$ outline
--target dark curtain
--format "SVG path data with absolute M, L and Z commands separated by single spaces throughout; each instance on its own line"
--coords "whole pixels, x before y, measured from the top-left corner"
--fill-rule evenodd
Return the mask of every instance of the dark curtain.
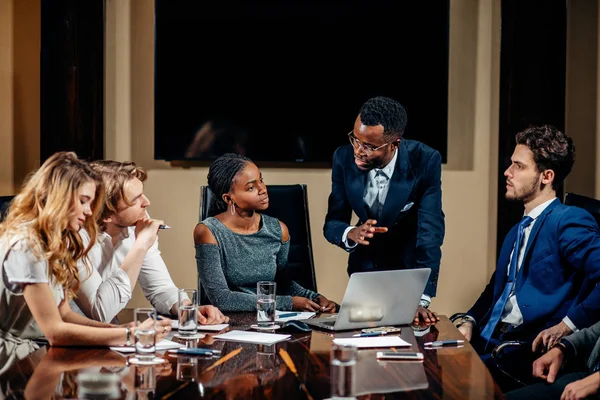
M 74 151 L 83 159 L 104 159 L 103 142 L 104 124 L 104 0 L 41 0 L 41 101 L 40 154 L 42 162 L 56 151 L 69 150 Z
M 563 0 L 546 0 L 542 1 L 528 0 L 502 0 L 501 63 L 500 80 L 498 195 L 497 254 L 498 256 L 504 238 L 509 231 L 520 219 L 523 213 L 523 202 L 510 202 L 505 199 L 506 190 L 504 172 L 510 164 L 510 159 L 515 147 L 515 134 L 532 124 L 551 124 L 564 131 L 565 121 L 566 32 L 567 3 Z M 562 187 L 558 196 L 562 199 Z

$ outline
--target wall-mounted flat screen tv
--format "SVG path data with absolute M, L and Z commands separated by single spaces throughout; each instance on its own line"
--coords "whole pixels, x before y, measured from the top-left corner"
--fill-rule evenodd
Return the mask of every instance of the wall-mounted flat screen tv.
M 422 141 L 440 151 L 445 163 L 447 148 L 449 12 L 449 0 L 409 1 L 360 0 L 356 1 L 271 1 L 243 0 L 197 1 L 155 0 L 155 158 L 160 160 L 209 162 L 225 152 L 236 152 L 245 154 L 261 165 L 329 166 L 335 148 L 348 143 L 347 134 L 352 128 L 361 104 L 370 97 L 383 95 L 398 99 L 407 109 L 408 121 L 405 137 Z

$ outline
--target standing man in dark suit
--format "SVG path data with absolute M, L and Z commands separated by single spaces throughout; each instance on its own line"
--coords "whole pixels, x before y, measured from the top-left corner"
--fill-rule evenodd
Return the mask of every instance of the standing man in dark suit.
M 417 141 L 402 139 L 408 118 L 405 109 L 399 102 L 387 97 L 374 97 L 364 103 L 354 124 L 354 128 L 348 135 L 350 144 L 337 149 L 333 155 L 332 186 L 324 228 L 324 234 L 327 240 L 349 252 L 348 273 L 413 268 L 431 268 L 431 274 L 415 316 L 415 321 L 435 322 L 440 318 L 428 309 L 431 298 L 435 296 L 440 266 L 441 250 L 445 229 L 441 198 L 441 156 L 439 152 Z M 357 225 L 350 225 L 353 211 L 359 218 Z
M 531 127 L 517 134 L 515 148 L 510 165 L 504 174 L 506 178 L 506 199 L 524 202 L 524 217 L 506 236 L 499 257 L 496 269 L 487 286 L 458 328 L 485 360 L 501 387 L 508 388 L 509 381 L 503 386 L 503 374 L 495 370 L 495 362 L 490 364 L 489 355 L 499 341 L 514 340 L 524 341 L 528 344 L 505 354 L 501 362 L 504 369 L 525 382 L 531 379 L 531 363 L 535 352 L 549 349 L 564 336 L 589 326 L 600 319 L 600 239 L 597 225 L 593 217 L 582 208 L 563 205 L 556 196 L 557 190 L 571 170 L 575 157 L 575 149 L 571 139 L 551 125 Z

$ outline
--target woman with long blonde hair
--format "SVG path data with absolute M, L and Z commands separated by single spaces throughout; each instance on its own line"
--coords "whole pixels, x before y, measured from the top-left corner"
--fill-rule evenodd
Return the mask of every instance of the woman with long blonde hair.
M 93 242 L 85 246 L 78 232 L 83 226 L 94 238 L 97 230 L 96 218 L 100 212 L 104 194 L 100 178 L 85 161 L 81 160 L 73 152 L 59 152 L 47 159 L 40 168 L 27 179 L 20 192 L 12 201 L 5 221 L 0 226 L 0 353 L 10 359 L 20 359 L 37 347 L 29 339 L 45 336 L 50 345 L 71 346 L 123 345 L 132 342 L 134 327 L 125 326 L 121 327 L 88 319 L 70 310 L 69 301 L 77 292 L 80 282 L 77 263 L 81 259 L 85 260 Z M 157 340 L 166 333 L 166 329 L 157 329 Z M 5 369 L 12 363 L 8 362 L 0 370 Z M 160 324 L 171 324 L 167 319 Z

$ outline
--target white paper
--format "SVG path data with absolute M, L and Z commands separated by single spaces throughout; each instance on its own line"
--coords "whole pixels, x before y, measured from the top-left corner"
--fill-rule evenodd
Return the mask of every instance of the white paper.
M 222 330 L 228 327 L 230 325 L 228 324 L 208 325 L 202 325 L 198 324 L 197 327 L 198 331 L 215 331 L 217 332 Z M 178 322 L 177 320 L 173 320 L 171 325 L 173 330 L 177 330 L 178 328 Z
M 252 343 L 263 344 L 271 344 L 279 342 L 288 339 L 292 336 L 288 334 L 278 334 L 257 332 L 247 331 L 233 330 L 226 333 L 212 337 L 215 339 L 227 340 L 232 341 Z
M 393 335 L 395 336 L 364 337 L 354 338 L 344 338 L 334 339 L 333 342 L 337 344 L 344 345 L 354 345 L 359 348 L 393 347 L 411 347 L 411 344 L 405 341 L 399 336 Z
M 315 316 L 316 312 L 301 312 L 287 311 L 283 311 L 277 310 L 276 313 L 276 321 L 279 322 L 285 322 L 291 320 L 302 320 L 309 319 Z M 280 315 L 290 314 L 292 313 L 296 314 L 294 315 L 289 317 L 281 318 Z
M 167 339 L 163 339 L 156 344 L 156 351 L 162 351 L 172 349 L 176 349 L 185 348 L 185 345 L 171 341 Z M 135 346 L 115 346 L 110 348 L 111 350 L 123 353 L 131 353 L 135 352 Z

